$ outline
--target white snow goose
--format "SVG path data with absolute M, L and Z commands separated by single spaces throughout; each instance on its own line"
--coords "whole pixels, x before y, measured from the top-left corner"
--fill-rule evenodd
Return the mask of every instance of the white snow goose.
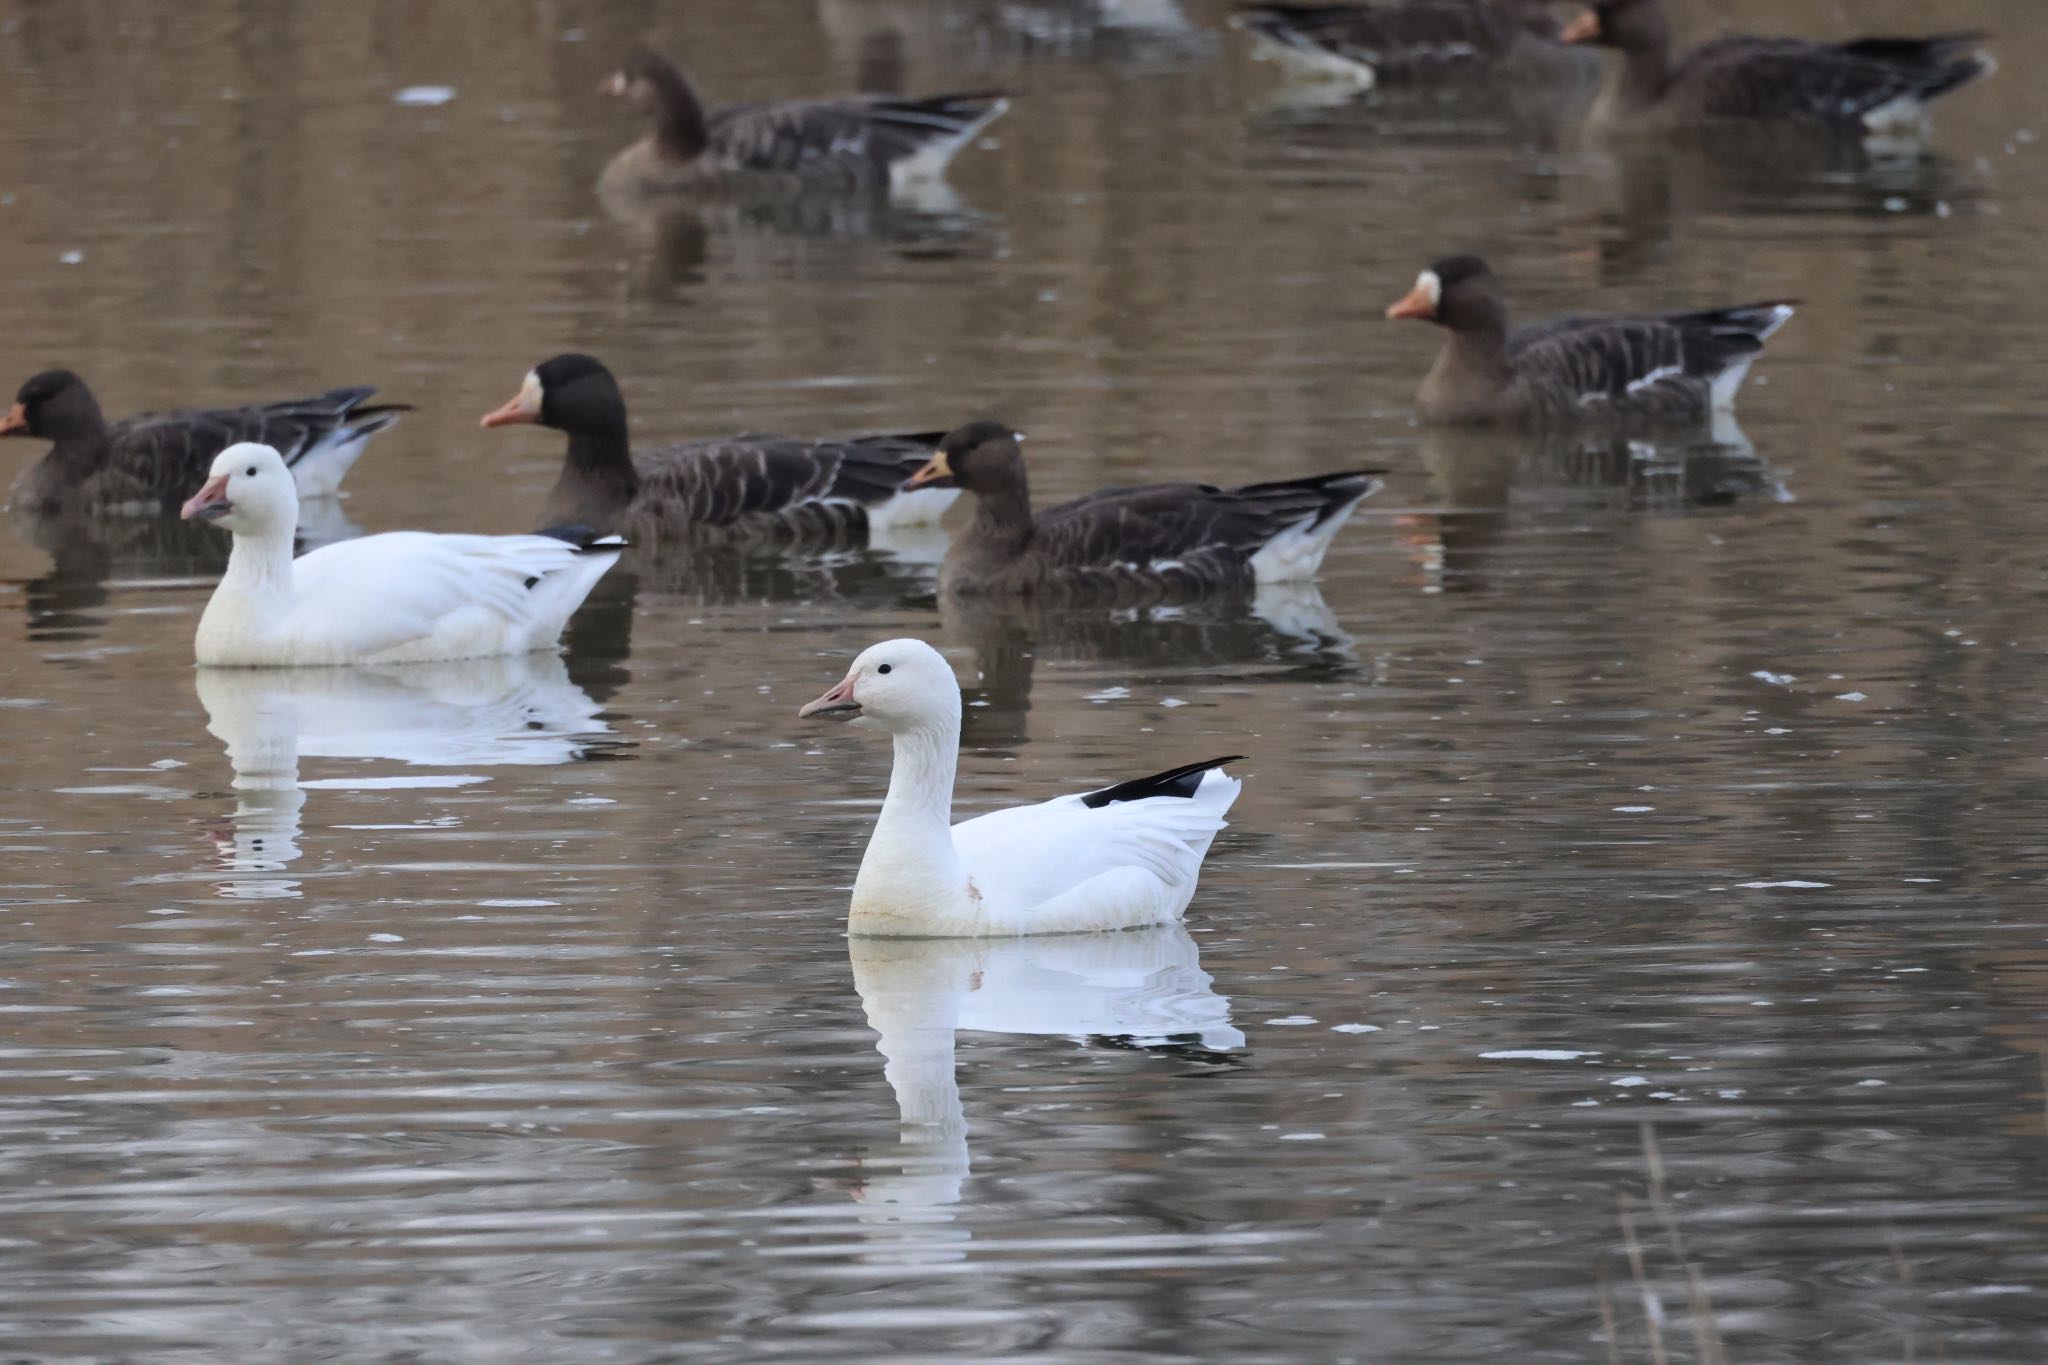
M 216 456 L 205 484 L 182 507 L 183 518 L 206 518 L 228 529 L 234 537 L 227 569 L 201 617 L 194 645 L 201 665 L 258 667 L 400 663 L 518 654 L 552 647 L 565 624 L 624 547 L 615 537 L 579 545 L 556 537 L 384 533 L 320 547 L 295 560 L 292 555 L 298 500 L 290 472 L 275 448 L 238 442 Z
M 847 929 L 855 935 L 948 937 L 999 936 L 1123 929 L 1179 921 L 1195 890 L 1201 864 L 1242 784 L 1220 770 L 1238 755 L 1201 762 L 1097 790 L 950 823 L 960 734 L 961 694 L 951 667 L 933 647 L 913 638 L 873 645 L 857 657 L 843 680 L 798 711 L 801 718 L 821 715 L 872 722 L 891 733 L 895 753 L 890 784 L 854 885 Z
M 1385 310 L 1390 319 L 1435 322 L 1450 334 L 1418 393 L 1417 410 L 1424 423 L 1436 425 L 1501 425 L 1537 429 L 1678 427 L 1698 424 L 1732 411 L 1737 391 L 1766 340 L 1793 315 L 1796 300 L 1777 300 L 1709 310 L 1658 315 L 1560 318 L 1509 330 L 1505 293 L 1484 260 L 1470 255 L 1441 259 L 1421 273 L 1410 292 Z
M 1313 579 L 1333 538 L 1362 500 L 1380 487 L 1378 470 L 1355 470 L 1228 488 L 1189 482 L 1101 490 L 1033 513 L 1019 434 L 1000 422 L 979 421 L 950 432 L 909 487 L 952 485 L 973 495 L 976 515 L 953 539 L 939 575 L 942 594 L 1057 599 L 1178 599 Z
M 634 455 L 629 441 L 626 406 L 613 374 L 590 355 L 557 354 L 528 373 L 515 397 L 482 418 L 484 428 L 531 423 L 563 432 L 569 437 L 562 470 L 536 525 L 542 529 L 570 527 L 621 534 L 644 552 L 657 553 L 670 542 L 736 541 L 858 543 L 872 531 L 935 523 L 959 493 L 951 489 L 907 490 L 907 483 L 928 458 L 936 433 L 813 439 L 757 434 L 679 443 Z
M 990 92 L 952 93 L 920 98 L 879 96 L 778 100 L 706 111 L 690 80 L 675 63 L 650 51 L 634 54 L 600 86 L 602 92 L 631 101 L 653 118 L 654 130 L 615 156 L 600 177 L 601 193 L 660 193 L 762 187 L 851 192 L 891 191 L 939 180 L 952 159 L 1009 106 L 1004 96 Z
M 14 506 L 46 514 L 85 513 L 157 515 L 173 512 L 222 449 L 237 441 L 262 442 L 280 450 L 303 498 L 332 496 L 370 439 L 412 408 L 405 404 L 368 404 L 373 387 L 344 388 L 309 397 L 239 407 L 143 413 L 109 424 L 89 388 L 74 372 L 58 369 L 38 373 L 23 384 L 10 411 L 0 421 L 0 436 L 50 439 L 53 447 L 21 477 L 14 492 Z
M 1839 44 L 1790 38 L 1735 35 L 1709 42 L 1672 61 L 1670 28 L 1660 0 L 1598 0 L 1566 27 L 1563 40 L 1613 49 L 1606 83 L 1589 116 L 1589 126 L 1599 133 L 1671 133 L 1731 121 L 1785 127 L 1798 124 L 1853 133 L 1915 134 L 1925 127 L 1929 102 L 1996 69 L 1993 60 L 1981 50 L 1982 33 L 1956 33 L 1918 37 L 1870 37 Z

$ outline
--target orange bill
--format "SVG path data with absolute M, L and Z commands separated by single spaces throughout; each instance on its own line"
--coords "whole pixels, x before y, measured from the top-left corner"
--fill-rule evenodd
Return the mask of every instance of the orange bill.
M 926 487 L 953 477 L 946 454 L 943 450 L 934 453 L 930 460 L 907 480 L 903 486 L 907 490 Z
M 16 402 L 4 419 L 0 419 L 0 436 L 20 436 L 29 434 L 29 422 L 23 404 Z
M 1560 34 L 1560 41 L 1569 44 L 1581 44 L 1596 41 L 1601 35 L 1601 23 L 1597 11 L 1587 9 L 1572 19 Z
M 1389 320 L 1430 320 L 1435 316 L 1437 302 L 1423 282 L 1418 281 L 1417 285 L 1404 297 L 1387 308 L 1385 315 Z

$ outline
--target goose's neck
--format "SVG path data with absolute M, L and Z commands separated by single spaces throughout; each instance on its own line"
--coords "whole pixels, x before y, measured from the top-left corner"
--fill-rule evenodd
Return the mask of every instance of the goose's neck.
M 265 624 L 279 622 L 294 606 L 293 539 L 291 531 L 272 528 L 256 533 L 235 534 L 228 563 L 212 603 L 230 603 L 239 617 Z
M 1671 66 L 1669 38 L 1668 34 L 1652 39 L 1646 39 L 1621 50 L 1619 61 L 1610 61 L 1598 102 L 1605 115 L 1610 118 L 1622 112 L 1650 107 L 1662 98 L 1669 86 Z
M 681 160 L 693 160 L 702 154 L 708 145 L 708 130 L 703 105 L 687 77 L 676 67 L 663 63 L 650 72 L 648 78 L 652 93 L 656 145 L 665 157 Z
M 958 715 L 897 731 L 893 737 L 894 757 L 890 783 L 856 881 L 849 927 L 854 932 L 904 932 L 904 923 L 929 924 L 955 920 L 969 908 L 968 878 L 951 836 L 951 810 L 959 741 Z
M 609 533 L 620 529 L 617 523 L 639 489 L 640 480 L 632 460 L 629 442 L 623 432 L 571 432 L 562 471 L 544 506 L 540 527 L 578 525 Z
M 1013 478 L 1005 478 L 992 487 L 977 491 L 975 511 L 966 539 L 981 552 L 995 557 L 1008 558 L 1023 553 L 1033 539 L 1034 525 L 1028 484 L 1019 470 Z
M 95 407 L 86 420 L 81 420 L 55 442 L 33 468 L 28 485 L 29 501 L 53 507 L 62 501 L 64 494 L 100 472 L 108 463 L 111 450 L 110 436 L 103 420 Z

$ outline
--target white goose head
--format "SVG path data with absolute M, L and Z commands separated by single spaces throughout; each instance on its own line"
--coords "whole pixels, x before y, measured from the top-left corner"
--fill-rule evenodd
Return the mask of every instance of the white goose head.
M 825 716 L 871 722 L 892 733 L 944 723 L 958 724 L 961 710 L 960 687 L 950 665 L 936 649 L 921 640 L 903 638 L 878 643 L 859 654 L 843 680 L 821 696 L 800 709 L 799 717 Z
M 181 518 L 210 520 L 237 534 L 258 535 L 280 531 L 289 536 L 297 524 L 298 502 L 293 476 L 279 453 L 269 445 L 246 442 L 228 446 L 212 461 L 207 482 L 182 506 Z

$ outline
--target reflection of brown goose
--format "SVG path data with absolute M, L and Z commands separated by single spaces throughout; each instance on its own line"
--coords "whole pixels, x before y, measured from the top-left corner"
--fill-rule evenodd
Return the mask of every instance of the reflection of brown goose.
M 332 495 L 371 437 L 393 423 L 408 404 L 365 405 L 374 388 L 344 388 L 311 397 L 233 408 L 144 413 L 109 424 L 85 382 L 69 370 L 50 370 L 34 376 L 21 387 L 11 411 L 0 422 L 0 436 L 43 438 L 55 444 L 22 478 L 14 493 L 14 506 L 47 514 L 82 512 L 171 513 L 205 481 L 212 459 L 228 445 L 246 441 L 272 445 L 285 458 L 301 497 Z
M 1033 514 L 1018 435 L 1001 423 L 977 422 L 951 432 L 910 487 L 948 480 L 976 497 L 974 520 L 955 537 L 941 570 L 941 592 L 1032 597 L 1167 597 L 1249 589 L 1259 584 L 1312 580 L 1333 537 L 1360 501 L 1378 488 L 1377 471 L 1357 470 L 1225 489 L 1197 483 L 1158 484 L 1096 492 Z
M 1621 131 L 1671 131 L 1727 118 L 1830 125 L 1856 131 L 1915 129 L 1924 123 L 1928 102 L 1993 70 L 1993 61 L 1979 49 L 1982 34 L 1964 33 L 1914 38 L 1877 37 L 1836 44 L 1789 38 L 1733 36 L 1705 44 L 1673 62 L 1668 21 L 1659 0 L 1598 0 L 1565 30 L 1566 42 L 1597 44 L 1617 50 L 1607 84 L 1590 117 L 1594 128 Z
M 957 495 L 947 489 L 906 493 L 906 481 L 924 462 L 934 437 L 927 433 L 816 440 L 768 435 L 748 435 L 678 444 L 635 455 L 630 448 L 625 404 L 610 370 L 590 356 L 564 353 L 530 371 L 517 396 L 481 419 L 484 427 L 535 423 L 569 435 L 562 472 L 536 525 L 541 528 L 575 527 L 624 537 L 645 552 L 673 542 L 706 539 L 859 541 L 877 524 L 893 526 L 936 520 Z
M 1736 392 L 1764 341 L 1793 314 L 1791 301 L 1772 301 L 1714 310 L 1630 317 L 1569 317 L 1509 330 L 1505 296 L 1490 268 L 1476 255 L 1442 259 L 1423 271 L 1409 294 L 1386 310 L 1389 318 L 1436 322 L 1451 334 L 1417 396 L 1418 413 L 1428 423 L 1562 428 L 1578 425 L 1666 426 L 1692 424 L 1732 408 Z
M 1396 3 L 1320 5 L 1260 5 L 1241 10 L 1233 21 L 1260 41 L 1260 55 L 1270 55 L 1301 74 L 1352 80 L 1360 84 L 1482 74 L 1523 74 L 1554 79 L 1590 79 L 1599 66 L 1560 41 L 1560 28 L 1544 0 L 1400 0 Z
M 606 92 L 633 101 L 654 117 L 654 132 L 614 157 L 601 178 L 601 190 L 660 193 L 748 183 L 782 183 L 792 187 L 874 191 L 940 177 L 953 157 L 1008 107 L 1005 99 L 991 93 L 958 93 L 915 99 L 860 95 L 828 100 L 785 100 L 730 107 L 707 113 L 686 75 L 673 62 L 649 52 L 631 57 L 602 87 Z

